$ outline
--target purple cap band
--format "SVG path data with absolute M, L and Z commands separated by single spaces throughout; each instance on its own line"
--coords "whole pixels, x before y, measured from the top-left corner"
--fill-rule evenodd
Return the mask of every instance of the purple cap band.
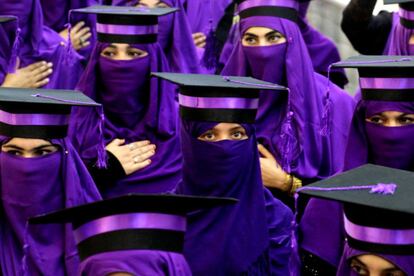
M 265 6 L 286 7 L 293 7 L 295 6 L 294 1 L 288 0 L 247 0 L 243 2 L 238 6 L 238 11 L 240 12 L 250 8 L 257 7 Z
M 344 215 L 344 222 L 345 230 L 348 235 L 354 239 L 365 242 L 371 243 L 393 245 L 410 245 L 414 244 L 414 230 L 394 230 L 379 228 L 362 226 L 354 224 L 350 221 Z
M 414 89 L 414 78 L 361 78 L 359 79 L 360 83 L 360 87 L 363 89 Z
M 96 24 L 97 32 L 100 33 L 108 34 L 123 35 L 138 35 L 157 34 L 158 32 L 158 25 L 144 26 L 122 25 L 104 24 L 98 23 Z
M 14 125 L 18 126 L 21 125 L 44 126 L 55 126 L 68 125 L 69 121 L 69 115 L 43 114 L 14 114 L 10 113 L 0 110 L 0 122 L 10 125 Z
M 120 230 L 133 229 L 156 229 L 180 231 L 185 232 L 186 230 L 186 217 L 184 216 L 164 214 L 154 213 L 134 213 L 132 214 L 125 214 L 103 217 L 87 223 L 74 230 L 75 239 L 78 244 L 86 239 L 99 234 Z
M 408 11 L 401 8 L 399 10 L 399 16 L 405 19 L 412 21 L 414 21 L 414 12 L 412 11 Z
M 218 109 L 258 109 L 259 102 L 259 98 L 242 98 L 220 97 L 196 97 L 188 96 L 180 94 L 179 97 L 179 102 L 181 106 L 192 108 Z

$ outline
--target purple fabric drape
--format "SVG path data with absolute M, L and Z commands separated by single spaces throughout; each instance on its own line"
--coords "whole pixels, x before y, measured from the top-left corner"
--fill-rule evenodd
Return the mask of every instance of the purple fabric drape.
M 184 73 L 200 73 L 200 68 L 196 50 L 192 37 L 191 27 L 186 14 L 181 0 L 162 0 L 162 2 L 173 8 L 178 8 L 178 12 L 164 16 L 159 17 L 159 28 L 158 41 L 161 46 L 170 65 L 171 72 Z M 138 4 L 139 0 L 114 0 L 111 5 L 123 6 L 125 5 L 130 6 L 134 6 Z
M 177 186 L 177 192 L 183 194 L 205 196 L 216 196 L 233 197 L 240 200 L 238 204 L 234 206 L 217 208 L 212 210 L 196 212 L 189 215 L 184 252 L 194 275 L 239 275 L 244 272 L 248 275 L 286 275 L 288 271 L 288 262 L 290 251 L 290 223 L 293 215 L 288 208 L 272 196 L 268 190 L 263 187 L 260 174 L 259 157 L 253 125 L 243 125 L 250 139 L 239 141 L 226 140 L 212 143 L 198 140 L 197 137 L 209 129 L 213 128 L 217 123 L 207 123 L 182 121 L 182 139 L 184 163 L 183 168 L 183 181 Z
M 76 275 L 79 267 L 76 245 L 70 225 L 34 225 L 27 226 L 27 218 L 64 208 L 68 208 L 101 199 L 93 181 L 73 147 L 68 141 L 60 139 L 50 141 L 59 147 L 59 151 L 45 156 L 33 158 L 24 158 L 5 153 L 0 153 L 1 194 L 2 202 L 0 214 L 0 236 L 2 243 L 0 254 L 0 265 L 4 275 Z
M 108 275 L 112 273 L 128 273 L 132 275 L 147 275 L 162 276 L 166 275 L 177 276 L 188 276 L 192 275 L 189 267 L 183 255 L 182 254 L 165 252 L 150 250 L 130 250 L 124 251 L 103 253 L 90 257 L 83 261 L 80 268 L 82 275 L 89 276 L 104 275 Z
M 16 35 L 18 31 L 18 22 L 16 17 L 16 20 L 0 23 L 0 83 L 4 83 L 4 79 L 8 72 L 13 70 L 15 63 L 12 59 L 16 58 L 12 56 L 16 53 L 13 53 L 14 44 L 16 39 Z
M 413 33 L 413 29 L 408 29 L 401 25 L 399 15 L 396 11 L 393 15 L 392 26 L 390 34 L 383 53 L 385 55 L 413 55 L 414 52 L 410 51 L 409 41 L 411 36 Z
M 20 45 L 18 55 L 20 62 L 20 66 L 24 67 L 36 62 L 44 60 L 53 63 L 53 72 L 50 76 L 50 82 L 42 88 L 59 89 L 73 89 L 78 81 L 83 69 L 81 63 L 83 58 L 72 49 L 68 50 L 64 39 L 60 37 L 57 33 L 43 24 L 43 18 L 40 3 L 36 0 L 24 0 L 20 1 L 8 0 L 3 0 L 0 6 L 0 15 L 13 15 L 17 17 L 19 21 L 19 26 L 21 30 L 19 38 Z
M 150 54 L 141 60 L 125 61 L 113 61 L 99 55 L 108 44 L 98 43 L 91 55 L 91 59 L 79 84 L 78 89 L 93 99 L 103 104 L 104 112 L 106 118 L 103 129 L 105 144 L 109 143 L 116 138 L 125 139 L 127 143 L 138 141 L 147 140 L 156 145 L 156 151 L 149 166 L 119 180 L 116 184 L 102 191 L 105 198 L 134 192 L 153 193 L 171 191 L 181 179 L 181 152 L 177 130 L 178 110 L 173 86 L 166 82 L 158 79 L 149 77 L 149 72 L 168 72 L 169 70 L 167 62 L 158 43 L 134 46 L 146 51 Z M 78 150 L 82 159 L 89 164 L 93 164 L 96 160 L 99 141 L 99 115 L 95 111 L 79 107 L 72 118 L 73 123 L 69 133 L 74 145 Z M 110 71 L 110 76 L 104 73 Z

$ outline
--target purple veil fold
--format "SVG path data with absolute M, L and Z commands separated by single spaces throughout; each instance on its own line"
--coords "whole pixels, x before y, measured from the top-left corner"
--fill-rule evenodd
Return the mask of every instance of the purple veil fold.
M 5 210 L 2 205 L 0 212 L 0 235 L 2 242 L 0 253 L 0 265 L 4 275 L 76 275 L 79 267 L 79 259 L 71 225 L 54 225 L 26 226 L 25 230 L 13 225 L 25 225 L 26 221 L 21 221 L 16 217 L 6 216 Z M 50 141 L 60 147 L 57 158 L 61 160 L 58 183 L 45 179 L 38 183 L 33 183 L 33 187 L 19 190 L 19 201 L 11 201 L 15 205 L 23 208 L 39 195 L 50 189 L 59 190 L 61 194 L 48 195 L 48 202 L 42 202 L 42 208 L 44 212 L 55 211 L 54 207 L 67 208 L 84 204 L 101 199 L 93 181 L 80 158 L 68 140 L 64 139 Z M 2 198 L 6 196 L 8 186 L 14 184 L 11 178 L 9 184 L 1 182 Z M 61 187 L 48 187 L 57 184 Z M 12 177 L 20 178 L 19 174 Z M 36 190 L 36 186 L 43 187 Z
M 163 49 L 170 66 L 171 72 L 182 73 L 200 73 L 200 67 L 195 46 L 192 37 L 191 26 L 189 22 L 182 3 L 182 0 L 163 0 L 161 1 L 173 8 L 178 8 L 178 11 L 172 14 L 160 17 L 159 18 L 159 35 L 158 40 Z M 113 0 L 112 5 L 123 6 L 123 5 L 134 6 L 138 4 L 139 0 Z
M 181 151 L 177 129 L 178 109 L 174 98 L 175 94 L 174 86 L 162 80 L 145 76 L 148 80 L 149 86 L 147 93 L 147 102 L 143 103 L 142 118 L 131 127 L 122 126 L 111 120 L 111 116 L 106 116 L 103 130 L 105 145 L 116 138 L 123 139 L 128 143 L 137 141 L 148 140 L 157 146 L 155 155 L 151 158 L 152 163 L 147 167 L 121 179 L 112 187 L 108 187 L 107 191 L 103 191 L 103 198 L 135 192 L 152 193 L 166 192 L 172 190 L 181 179 Z M 82 108 L 77 108 L 72 119 L 73 123 L 70 129 L 69 134 L 82 159 L 88 164 L 93 164 L 96 160 L 100 138 L 99 123 L 100 118 L 98 113 L 94 110 Z M 100 54 L 107 44 L 97 43 L 92 53 L 89 63 L 77 87 L 81 91 L 99 103 L 102 88 L 99 79 L 98 65 Z M 150 64 L 150 72 L 168 72 L 169 68 L 159 44 L 155 44 L 135 45 L 139 48 L 144 47 L 149 54 Z M 116 115 L 116 110 L 111 109 L 111 115 Z M 137 94 L 145 94 L 137 90 Z M 125 110 L 118 110 L 120 114 Z M 108 91 L 113 94 L 117 91 Z M 132 98 L 136 95 L 128 95 Z
M 78 81 L 82 70 L 82 64 L 81 66 L 82 57 L 75 52 L 72 48 L 68 50 L 64 40 L 54 31 L 44 25 L 41 6 L 38 0 L 24 0 L 20 1 L 8 0 L 3 0 L 0 6 L 0 15 L 13 15 L 19 18 L 19 26 L 21 30 L 19 38 L 20 45 L 18 55 L 20 59 L 20 66 L 24 67 L 36 62 L 44 60 L 53 63 L 53 71 L 49 83 L 42 88 L 61 89 L 73 89 Z
M 256 124 L 258 141 L 270 150 L 280 163 L 283 158 L 283 152 L 289 152 L 290 172 L 303 179 L 320 179 L 332 175 L 342 169 L 344 151 L 354 104 L 350 96 L 322 76 L 314 73 L 312 63 L 298 26 L 294 23 L 288 20 L 280 18 L 262 16 L 260 17 L 251 17 L 244 19 L 240 22 L 240 34 L 251 27 L 260 26 L 277 30 L 286 36 L 287 46 L 285 69 L 286 83 L 279 83 L 289 88 L 289 100 L 284 102 L 281 107 L 271 106 L 272 110 L 282 110 L 282 117 L 278 120 L 265 116 L 261 119 L 258 115 Z M 250 69 L 242 45 L 239 39 L 222 72 L 223 75 L 233 75 L 248 76 Z M 287 149 L 280 148 L 282 131 L 282 120 L 287 116 L 288 102 L 293 113 L 292 122 L 297 142 L 295 146 Z M 329 135 L 325 137 L 320 134 L 322 125 L 325 96 L 328 86 L 330 87 L 331 115 L 330 121 L 331 131 Z M 262 112 L 259 106 L 259 114 L 265 114 L 266 110 Z
M 198 136 L 218 123 L 182 121 L 181 128 L 184 161 L 183 168 L 183 181 L 177 186 L 177 192 L 181 194 L 204 196 L 234 197 L 240 200 L 235 206 L 221 207 L 210 210 L 195 212 L 188 216 L 188 228 L 185 240 L 184 253 L 194 275 L 286 275 L 288 271 L 288 261 L 290 253 L 290 224 L 292 217 L 291 211 L 264 188 L 261 179 L 257 146 L 253 125 L 243 125 L 250 139 L 239 141 L 204 142 L 197 139 Z
M 414 275 L 414 256 L 410 255 L 394 255 L 374 254 L 385 259 L 392 263 L 400 269 L 407 275 Z M 338 276 L 347 275 L 352 275 L 352 276 L 356 275 L 349 266 L 349 262 L 351 258 L 361 255 L 368 254 L 373 254 L 371 253 L 357 250 L 350 247 L 346 244 L 341 262 L 337 274 Z
M 4 22 L 0 24 L 0 84 L 4 82 L 5 77 L 10 70 L 10 69 L 14 69 L 13 55 L 17 53 L 13 53 L 15 40 L 16 39 L 16 35 L 18 31 L 18 21 L 16 20 L 14 21 Z
M 398 13 L 394 11 L 392 21 L 392 26 L 387 43 L 386 44 L 383 54 L 386 55 L 410 55 L 409 48 L 409 42 L 410 38 L 413 33 L 413 30 L 408 29 L 401 25 L 400 21 L 400 17 Z
M 108 275 L 112 273 L 122 272 L 131 274 L 132 275 L 140 275 L 163 276 L 167 275 L 172 276 L 188 276 L 192 275 L 189 267 L 183 255 L 177 253 L 156 251 L 154 250 L 130 250 L 126 251 L 108 252 L 92 256 L 83 261 L 81 265 L 81 275 L 89 276 L 102 275 Z

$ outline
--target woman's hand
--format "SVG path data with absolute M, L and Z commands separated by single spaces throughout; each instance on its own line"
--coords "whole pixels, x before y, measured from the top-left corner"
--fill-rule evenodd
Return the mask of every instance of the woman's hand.
M 196 33 L 193 33 L 192 35 L 195 46 L 199 48 L 204 48 L 206 45 L 206 35 L 204 33 L 200 32 Z
M 129 175 L 137 171 L 146 167 L 151 164 L 150 158 L 155 154 L 155 150 L 156 146 L 150 143 L 150 141 L 140 141 L 131 143 L 125 145 L 125 140 L 121 139 L 115 139 L 106 146 L 106 150 L 112 153 L 118 160 L 121 164 L 126 174 Z
M 19 69 L 20 64 L 20 60 L 17 58 L 15 73 L 11 73 L 7 74 L 1 87 L 27 88 L 37 88 L 41 87 L 45 85 L 50 81 L 48 76 L 52 74 L 53 70 L 52 68 L 53 64 L 45 61 L 37 62 L 27 66 Z
M 92 34 L 89 27 L 84 27 L 85 23 L 86 22 L 80 21 L 72 28 L 71 27 L 70 35 L 71 43 L 76 51 L 86 47 L 90 45 L 90 43 L 89 39 L 91 38 Z M 66 29 L 59 33 L 66 40 L 67 40 L 68 30 Z
M 283 171 L 283 170 L 274 157 L 264 146 L 259 144 L 258 147 L 259 152 L 262 156 L 260 159 L 260 164 L 263 184 L 267 187 L 271 188 L 275 188 L 282 191 L 287 192 L 291 190 L 291 184 L 288 180 L 289 178 L 287 173 Z

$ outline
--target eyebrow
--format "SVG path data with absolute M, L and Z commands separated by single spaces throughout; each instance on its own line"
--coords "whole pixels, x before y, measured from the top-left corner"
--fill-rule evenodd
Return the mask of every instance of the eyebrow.
M 236 127 L 232 128 L 229 130 L 231 131 L 237 130 L 241 130 L 245 131 L 245 129 L 243 127 L 239 126 Z
M 352 264 L 352 262 L 355 262 L 359 265 L 366 269 L 367 267 L 365 264 L 356 258 L 354 258 L 352 259 L 350 264 Z
M 265 34 L 266 37 L 273 35 L 280 34 L 280 35 L 282 34 L 278 31 L 272 31 Z
M 258 36 L 252 33 L 248 33 L 248 32 L 243 35 L 246 36 L 258 37 Z

